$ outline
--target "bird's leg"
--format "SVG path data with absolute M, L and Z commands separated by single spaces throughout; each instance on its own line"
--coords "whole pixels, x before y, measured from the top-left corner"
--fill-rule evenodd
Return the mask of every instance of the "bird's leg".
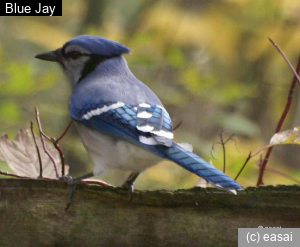
M 76 185 L 82 180 L 91 177 L 95 176 L 94 175 L 93 171 L 84 175 L 80 176 L 76 178 L 73 178 L 69 176 L 66 176 L 60 177 L 60 180 L 66 182 L 68 186 L 67 190 L 68 192 L 67 202 L 67 206 L 65 210 L 68 210 L 69 206 L 70 207 L 72 200 L 76 187 Z
M 128 189 L 129 189 L 130 193 L 130 201 L 134 200 L 133 199 L 134 185 L 133 185 L 135 181 L 139 175 L 141 173 L 135 172 L 137 173 L 131 173 L 125 182 L 123 183 L 122 187 Z

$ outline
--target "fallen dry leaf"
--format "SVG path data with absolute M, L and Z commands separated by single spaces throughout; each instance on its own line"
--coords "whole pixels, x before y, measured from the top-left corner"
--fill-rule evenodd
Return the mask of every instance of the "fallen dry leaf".
M 21 176 L 25 176 L 33 178 L 37 178 L 39 176 L 40 168 L 37 152 L 32 135 L 30 129 L 26 129 L 24 130 L 20 130 L 18 134 L 14 140 L 10 140 L 7 135 L 3 135 L 0 139 L 0 159 L 6 162 L 11 169 L 14 173 Z M 40 139 L 37 136 L 36 140 L 40 151 L 42 163 L 43 171 L 43 177 L 52 178 L 56 179 L 56 176 L 53 164 L 49 158 L 44 152 Z M 58 152 L 51 143 L 47 143 L 47 147 L 49 151 L 53 156 L 56 162 L 59 175 L 61 175 L 61 162 L 60 157 Z M 68 174 L 69 167 L 65 165 L 65 173 Z

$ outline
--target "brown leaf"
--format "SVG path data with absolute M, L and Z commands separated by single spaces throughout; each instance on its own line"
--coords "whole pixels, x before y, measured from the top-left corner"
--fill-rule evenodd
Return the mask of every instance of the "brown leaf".
M 15 140 L 10 140 L 7 135 L 3 135 L 0 139 L 0 159 L 6 162 L 13 172 L 21 176 L 25 176 L 35 178 L 39 177 L 39 162 L 37 153 L 33 138 L 29 129 L 24 130 L 20 130 Z M 39 138 L 37 138 L 37 144 L 40 150 L 43 170 L 43 176 L 49 178 L 56 178 L 55 170 L 54 169 L 53 164 L 49 158 L 44 152 Z M 56 162 L 59 173 L 61 170 L 61 162 L 60 157 L 58 152 L 51 143 L 47 145 L 49 151 L 53 156 Z M 68 174 L 68 166 L 66 166 L 66 174 Z

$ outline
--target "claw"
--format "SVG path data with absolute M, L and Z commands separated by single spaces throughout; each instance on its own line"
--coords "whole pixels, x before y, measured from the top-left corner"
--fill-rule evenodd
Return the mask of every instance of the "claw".
M 71 205 L 71 204 L 73 197 L 76 187 L 77 183 L 73 183 L 75 184 L 68 184 L 68 194 L 67 205 L 65 209 L 67 211 Z
M 131 173 L 127 180 L 126 180 L 122 186 L 122 188 L 125 188 L 129 190 L 130 192 L 130 201 L 132 202 L 133 199 L 134 185 L 133 185 L 135 180 L 136 180 L 139 174 L 140 173 L 135 172 L 137 173 Z
M 124 183 L 122 186 L 122 188 L 128 189 L 130 194 L 130 200 L 132 203 L 133 199 L 134 185 L 129 183 Z
M 130 198 L 131 203 L 133 201 L 133 197 L 134 187 L 132 183 L 130 186 L 129 184 Z
M 71 204 L 76 187 L 77 183 L 79 182 L 78 180 L 68 176 L 64 176 L 59 179 L 60 180 L 66 182 L 68 187 L 67 190 L 68 193 L 67 198 L 67 205 L 65 209 L 66 210 L 68 210 L 71 205 Z

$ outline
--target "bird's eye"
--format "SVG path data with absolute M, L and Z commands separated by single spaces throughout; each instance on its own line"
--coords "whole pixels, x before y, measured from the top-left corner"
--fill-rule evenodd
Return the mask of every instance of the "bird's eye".
M 73 59 L 73 60 L 78 59 L 81 55 L 81 53 L 77 51 L 72 51 L 74 52 L 69 52 L 67 55 L 67 57 Z

